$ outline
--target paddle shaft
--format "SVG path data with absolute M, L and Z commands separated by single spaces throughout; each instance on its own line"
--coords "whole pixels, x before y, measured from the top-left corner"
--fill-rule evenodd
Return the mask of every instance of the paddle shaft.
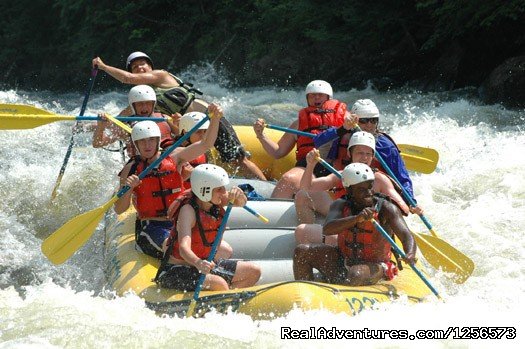
M 60 184 L 70 157 L 71 155 L 74 144 L 74 135 L 76 134 L 78 125 L 78 120 L 74 126 L 67 151 L 61 168 L 51 195 L 51 199 L 54 199 L 56 196 L 57 190 Z M 79 116 L 83 116 L 85 111 L 90 94 L 93 88 L 94 84 L 98 71 L 98 67 L 93 68 L 86 92 L 85 93 Z
M 159 122 L 166 121 L 166 119 L 158 117 L 153 117 L 131 116 L 127 117 L 119 116 L 118 116 L 114 118 L 116 119 L 123 122 L 148 121 L 150 121 Z M 102 117 L 98 116 L 76 116 L 75 119 L 77 121 L 102 121 L 103 119 Z
M 310 138 L 314 138 L 315 136 L 315 134 L 310 133 L 301 131 L 294 129 L 289 128 L 271 124 L 266 124 L 265 126 L 271 129 L 272 129 L 289 133 L 292 133 L 301 136 L 309 137 Z
M 215 257 L 218 247 L 222 239 L 223 234 L 231 211 L 233 204 L 230 202 L 227 207 L 226 211 L 223 217 L 216 236 L 214 241 L 209 255 L 208 254 L 207 262 L 212 262 Z M 196 301 L 197 301 L 204 282 L 206 277 L 206 274 L 201 273 L 193 295 L 192 301 L 186 315 L 188 317 L 192 316 Z
M 375 219 L 371 219 L 375 227 L 390 244 L 394 249 L 403 259 L 407 256 L 402 249 L 398 246 L 392 238 Z M 432 285 L 428 280 L 414 264 L 409 264 L 414 271 L 421 279 L 430 290 L 440 299 L 441 298 L 438 292 Z
M 268 223 L 269 221 L 269 219 L 263 216 L 251 208 L 247 206 L 243 206 L 244 209 L 259 219 L 265 223 Z

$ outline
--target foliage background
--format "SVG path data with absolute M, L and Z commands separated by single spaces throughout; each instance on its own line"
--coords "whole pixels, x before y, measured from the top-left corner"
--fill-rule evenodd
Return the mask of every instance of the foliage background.
M 411 84 L 422 89 L 443 90 L 481 84 L 491 71 L 507 58 L 525 54 L 525 0 L 415 0 L 342 1 L 328 0 L 207 0 L 185 1 L 150 0 L 127 1 L 75 0 L 19 0 L 14 2 L 0 1 L 1 83 L 6 87 L 57 90 L 82 90 L 89 75 L 91 58 L 98 55 L 108 64 L 123 67 L 125 59 L 130 52 L 138 50 L 146 52 L 152 57 L 156 66 L 176 72 L 199 62 L 210 62 L 225 72 L 234 84 L 244 86 L 276 85 L 281 86 L 301 86 L 313 79 L 321 78 L 329 81 L 338 88 L 361 87 L 371 80 L 379 89 Z M 112 79 L 103 79 L 103 87 L 112 88 L 119 84 Z

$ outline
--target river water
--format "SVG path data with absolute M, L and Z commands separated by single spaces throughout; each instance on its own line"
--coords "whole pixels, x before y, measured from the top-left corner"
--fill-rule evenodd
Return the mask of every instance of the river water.
M 525 228 L 525 112 L 507 110 L 498 105 L 483 105 L 474 96 L 473 90 L 426 94 L 403 90 L 377 94 L 371 86 L 365 90 L 335 91 L 334 97 L 351 104 L 358 98 L 373 98 L 382 113 L 381 124 L 397 142 L 431 147 L 439 151 L 440 159 L 436 171 L 429 175 L 412 174 L 416 196 L 439 235 L 471 258 L 477 266 L 473 274 L 463 285 L 455 284 L 440 273 L 430 270 L 431 281 L 444 297 L 445 303 L 430 295 L 425 303 L 410 305 L 401 300 L 362 313 L 355 317 L 318 311 L 306 312 L 297 309 L 285 317 L 266 321 L 257 321 L 240 314 L 210 314 L 202 319 L 181 319 L 158 316 L 147 308 L 141 299 L 131 294 L 118 298 L 106 287 L 103 269 L 103 221 L 89 242 L 63 265 L 54 266 L 41 254 L 41 241 L 71 218 L 103 204 L 110 198 L 117 183 L 116 174 L 123 164 L 119 153 L 90 148 L 91 132 L 76 135 L 77 146 L 72 155 L 56 199 L 51 203 L 50 195 L 71 137 L 71 122 L 57 122 L 31 130 L 0 131 L 0 321 L 0 348 L 114 348 L 168 347 L 187 348 L 199 346 L 291 348 L 352 346 L 380 348 L 472 348 L 500 346 L 521 346 L 524 328 L 519 320 L 523 314 L 525 243 L 521 235 Z M 210 67 L 204 66 L 181 74 L 206 92 L 205 98 L 219 103 L 224 107 L 226 116 L 235 124 L 251 124 L 256 117 L 263 117 L 270 123 L 286 126 L 296 117 L 298 109 L 305 104 L 303 90 L 262 87 L 247 89 L 227 89 L 228 81 Z M 470 327 L 516 327 L 516 339 L 485 340 L 449 339 L 418 340 L 372 339 L 365 340 L 337 339 L 330 340 L 281 339 L 281 327 L 303 330 L 313 326 L 339 329 L 403 329 L 408 331 Z M 82 93 L 58 94 L 45 91 L 2 90 L 0 94 L 0 103 L 16 103 L 33 105 L 60 114 L 78 115 L 83 98 Z M 127 104 L 126 91 L 98 93 L 96 86 L 88 103 L 87 116 L 103 111 L 114 115 Z M 415 217 L 409 217 L 408 222 L 413 229 L 424 232 L 426 227 Z

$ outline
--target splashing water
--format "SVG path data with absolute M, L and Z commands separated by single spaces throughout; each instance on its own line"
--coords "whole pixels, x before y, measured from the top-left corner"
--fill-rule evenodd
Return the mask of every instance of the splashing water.
M 411 305 L 401 299 L 353 317 L 319 311 L 302 312 L 299 308 L 286 316 L 269 321 L 254 321 L 246 315 L 209 313 L 204 319 L 182 319 L 157 316 L 134 294 L 118 297 L 105 287 L 103 259 L 103 221 L 89 242 L 62 266 L 52 266 L 39 251 L 42 240 L 68 220 L 107 201 L 117 185 L 117 173 L 123 165 L 119 154 L 91 148 L 91 132 L 80 133 L 75 137 L 76 145 L 55 201 L 50 202 L 50 195 L 68 145 L 72 123 L 58 122 L 30 130 L 0 131 L 0 232 L 0 347 L 174 347 L 216 346 L 233 347 L 338 347 L 349 346 L 391 348 L 424 346 L 429 348 L 464 347 L 519 346 L 524 328 L 517 323 L 523 312 L 525 240 L 519 238 L 525 229 L 525 117 L 523 111 L 509 111 L 498 105 L 480 105 L 469 89 L 447 93 L 422 94 L 412 91 L 393 91 L 380 94 L 369 88 L 362 91 L 335 91 L 335 97 L 350 104 L 358 98 L 373 98 L 382 113 L 381 124 L 397 142 L 432 147 L 440 153 L 437 170 L 430 175 L 412 174 L 417 199 L 440 236 L 473 259 L 476 265 L 474 273 L 464 285 L 454 284 L 440 272 L 429 269 L 432 281 L 447 300 L 443 303 L 429 297 L 426 303 Z M 250 124 L 259 116 L 271 123 L 287 126 L 305 103 L 303 90 L 258 87 L 247 89 L 229 89 L 227 80 L 206 64 L 180 74 L 205 92 L 204 98 L 221 104 L 233 124 Z M 419 329 L 446 329 L 452 326 L 516 326 L 518 338 L 497 340 L 435 339 L 431 340 L 357 339 L 281 339 L 282 327 L 303 330 L 321 326 L 340 330 L 359 329 L 400 329 L 414 333 Z M 32 105 L 60 114 L 78 115 L 83 95 L 57 93 L 12 91 L 0 91 L 0 102 Z M 126 92 L 98 93 L 94 90 L 85 115 L 94 115 L 102 111 L 115 115 L 127 103 Z M 413 229 L 424 232 L 425 228 L 415 216 L 406 219 Z

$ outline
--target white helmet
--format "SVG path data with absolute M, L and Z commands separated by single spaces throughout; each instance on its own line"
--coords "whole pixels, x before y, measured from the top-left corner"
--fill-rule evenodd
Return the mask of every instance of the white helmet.
M 347 165 L 344 169 L 342 173 L 342 182 L 344 187 L 348 187 L 354 185 L 367 181 L 376 179 L 372 170 L 368 165 L 361 163 L 354 163 Z
M 201 112 L 190 112 L 183 115 L 180 120 L 179 123 L 180 132 L 184 131 L 187 132 L 191 130 L 195 125 L 206 117 L 206 114 L 205 114 Z M 211 122 L 207 121 L 204 124 L 199 127 L 199 129 L 208 129 Z
M 159 127 L 155 122 L 151 121 L 142 121 L 135 124 L 132 129 L 131 138 L 137 152 L 140 156 L 140 152 L 138 146 L 136 145 L 136 141 L 143 139 L 155 137 L 158 138 L 158 145 L 160 146 L 161 133 Z
M 153 70 L 153 64 L 151 58 L 146 54 L 142 52 L 138 51 L 131 53 L 128 57 L 126 61 L 126 70 L 127 70 L 131 72 L 131 64 L 133 61 L 137 59 L 142 58 L 146 59 L 152 68 Z
M 349 151 L 351 147 L 355 145 L 362 145 L 366 146 L 370 148 L 375 152 L 375 144 L 376 142 L 374 136 L 370 133 L 362 131 L 359 131 L 354 133 L 351 137 L 349 141 L 348 148 Z
M 195 167 L 190 177 L 192 191 L 200 200 L 207 202 L 212 199 L 212 190 L 216 188 L 228 185 L 230 181 L 227 172 L 223 168 L 210 164 L 202 164 Z
M 152 101 L 156 102 L 157 101 L 155 92 L 151 86 L 145 85 L 137 85 L 130 89 L 128 94 L 128 98 L 129 104 L 134 114 L 136 114 L 136 111 L 133 105 L 134 103 L 139 102 L 148 101 Z
M 356 114 L 360 117 L 365 118 L 379 118 L 379 111 L 377 107 L 373 101 L 369 99 L 360 99 L 355 102 L 351 109 L 351 113 Z
M 307 95 L 311 93 L 320 93 L 328 95 L 330 99 L 331 98 L 333 97 L 333 90 L 331 86 L 328 82 L 321 80 L 314 80 L 309 83 L 306 87 L 305 94 Z

